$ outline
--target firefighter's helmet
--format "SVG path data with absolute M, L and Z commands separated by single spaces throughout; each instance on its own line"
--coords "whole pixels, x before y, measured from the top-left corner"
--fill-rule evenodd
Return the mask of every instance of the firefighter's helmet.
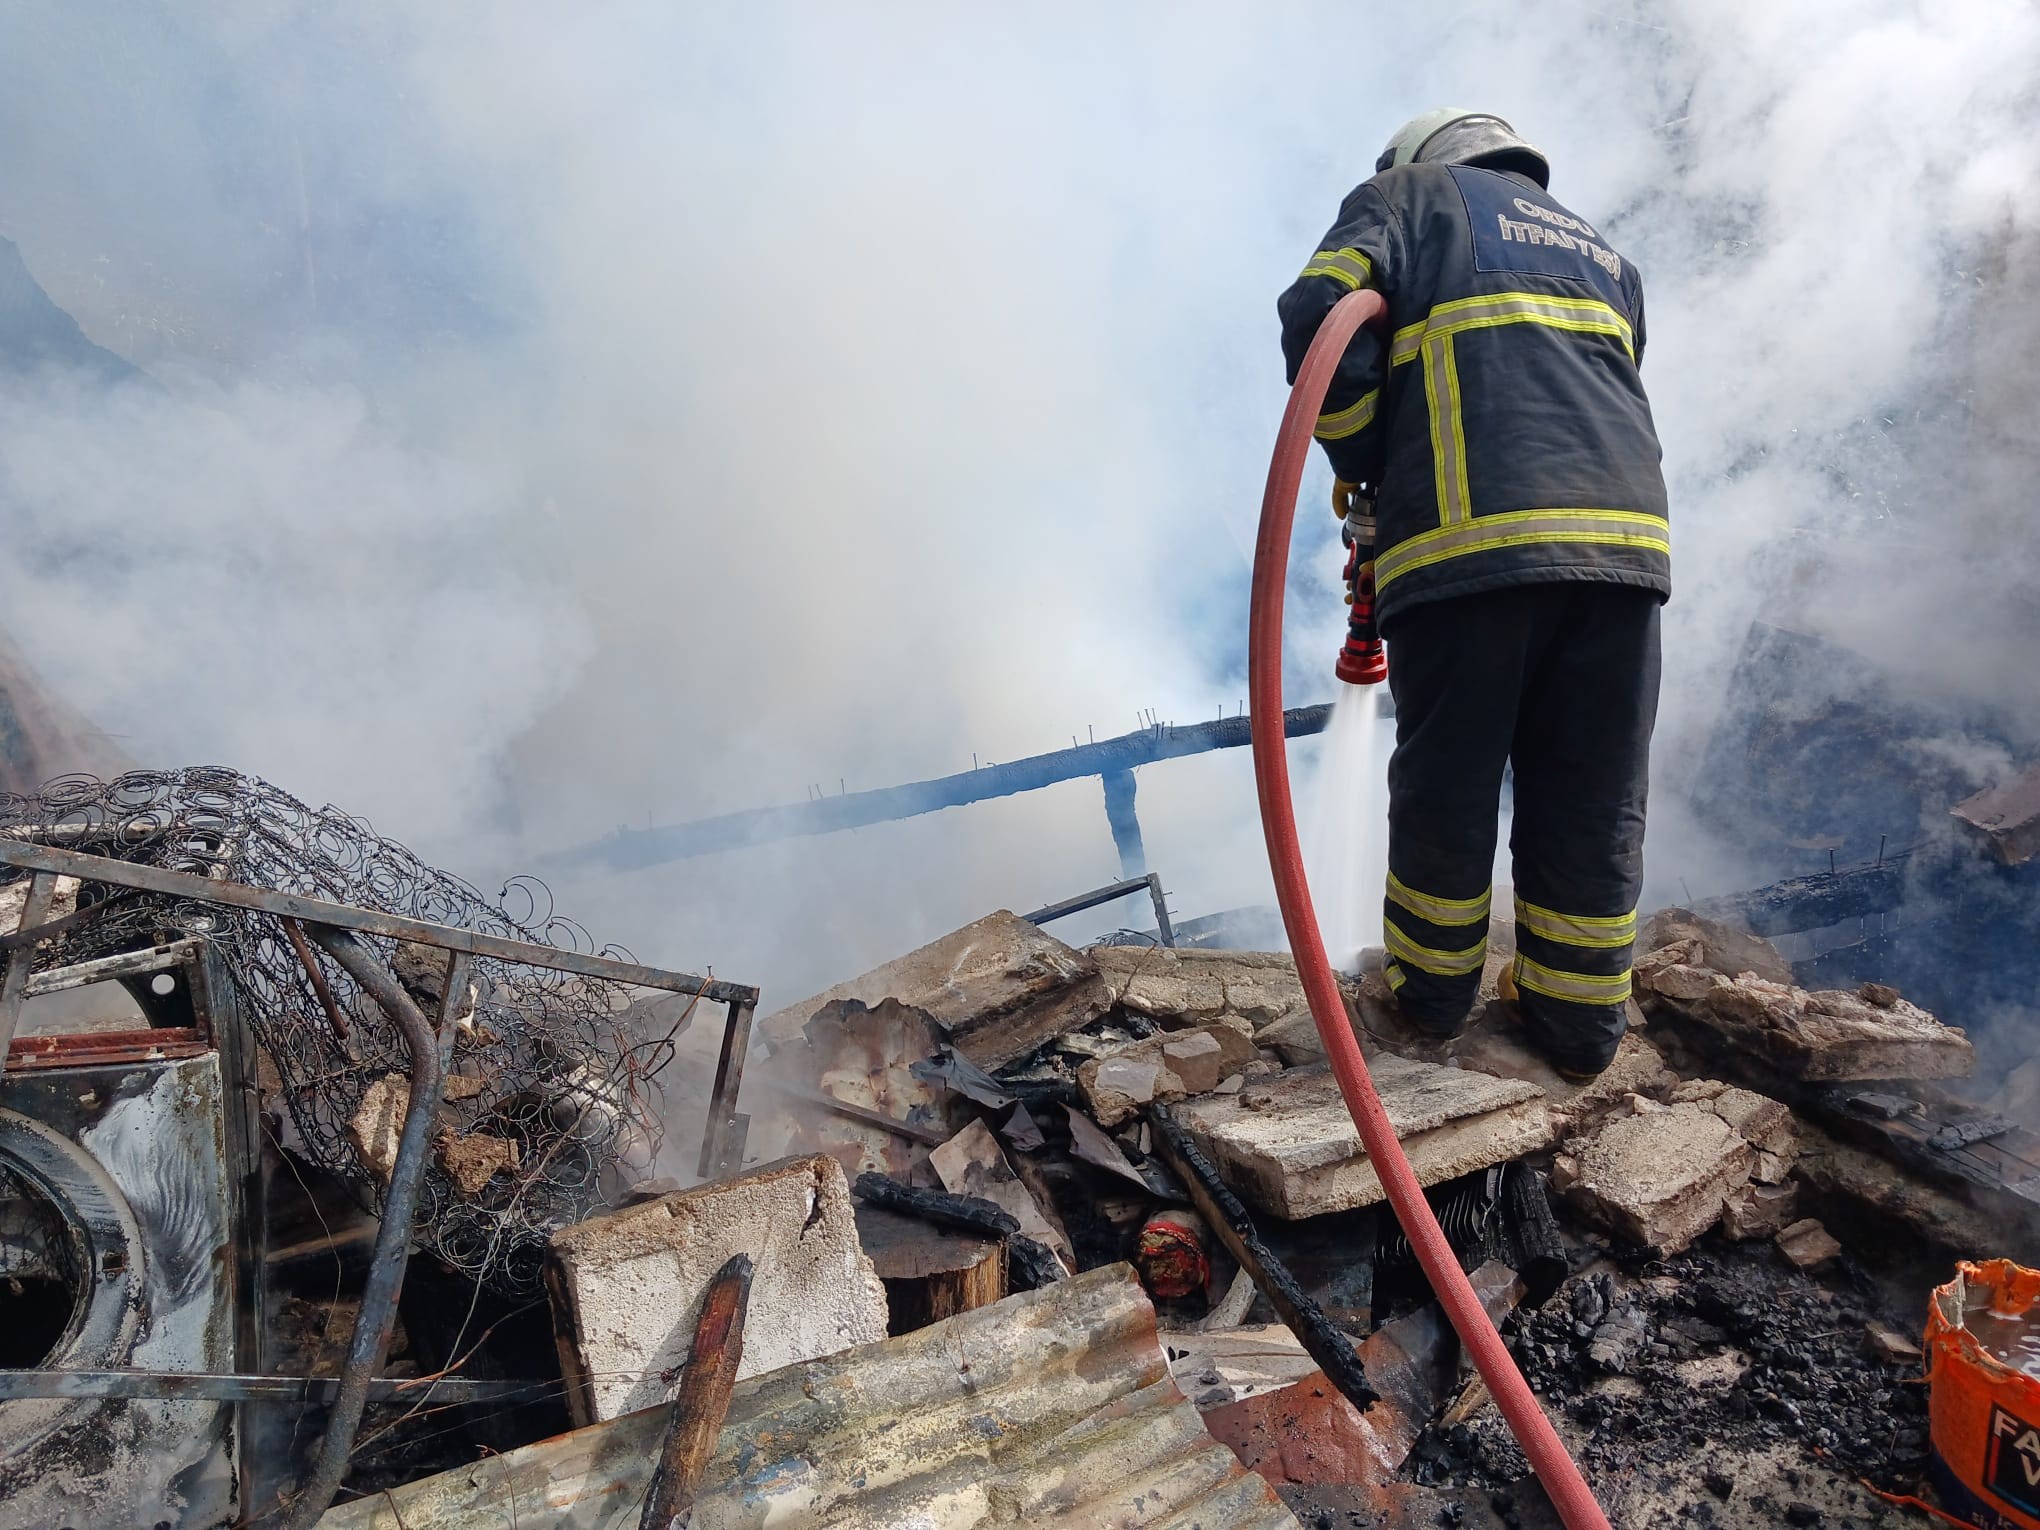
M 1544 187 L 1549 185 L 1549 165 L 1543 153 L 1520 137 L 1508 122 L 1495 115 L 1454 108 L 1444 108 L 1423 114 L 1402 126 L 1376 161 L 1376 173 L 1398 166 L 1417 162 L 1465 165 L 1522 172 Z

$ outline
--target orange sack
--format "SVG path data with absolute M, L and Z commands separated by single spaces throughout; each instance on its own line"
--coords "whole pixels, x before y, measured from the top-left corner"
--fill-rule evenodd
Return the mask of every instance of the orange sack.
M 2040 1370 L 2040 1273 L 2004 1259 L 1959 1264 L 1956 1278 L 1932 1293 L 1925 1333 L 1933 1478 L 1945 1506 L 1985 1530 L 2040 1530 Z

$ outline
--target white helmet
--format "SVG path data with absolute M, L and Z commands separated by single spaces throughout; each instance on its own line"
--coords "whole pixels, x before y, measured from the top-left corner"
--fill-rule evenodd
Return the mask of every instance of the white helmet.
M 1466 165 L 1522 172 L 1544 187 L 1549 185 L 1549 165 L 1543 153 L 1517 135 L 1512 126 L 1496 115 L 1448 107 L 1425 113 L 1402 126 L 1376 161 L 1376 172 L 1416 162 Z

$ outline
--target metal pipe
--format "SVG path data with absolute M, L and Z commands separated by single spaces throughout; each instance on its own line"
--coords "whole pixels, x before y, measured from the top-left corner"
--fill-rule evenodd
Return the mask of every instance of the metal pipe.
M 723 1039 L 711 1099 L 709 1119 L 705 1130 L 696 1172 L 704 1181 L 729 1176 L 740 1167 L 750 1118 L 736 1111 L 748 1049 L 754 1005 L 734 1002 L 728 1006 Z
M 373 1380 L 384 1364 L 396 1317 L 396 1300 L 408 1262 L 413 1220 L 426 1165 L 428 1141 L 443 1084 L 444 1064 L 439 1035 L 392 974 L 353 934 L 313 923 L 308 933 L 402 1030 L 411 1053 L 410 1087 L 403 1127 L 384 1202 L 374 1257 L 329 1418 L 311 1474 L 280 1522 L 284 1530 L 309 1530 L 329 1505 L 345 1473 Z
M 118 1368 L 91 1370 L 0 1369 L 0 1401 L 34 1398 L 113 1398 L 188 1401 L 331 1402 L 338 1394 L 342 1378 L 223 1373 L 165 1372 Z M 409 1401 L 428 1397 L 443 1402 L 499 1401 L 525 1395 L 557 1394 L 561 1384 L 555 1380 L 509 1380 L 440 1377 L 434 1378 L 375 1378 L 368 1383 L 369 1401 Z
M 1028 922 L 1038 926 L 1080 912 L 1107 904 L 1127 895 L 1144 890 L 1148 892 L 1156 913 L 1158 938 L 1163 946 L 1174 947 L 1175 937 L 1165 902 L 1165 896 L 1158 873 L 1151 873 L 1118 882 L 1036 910 L 1022 917 Z
M 560 949 L 210 877 L 112 858 L 29 844 L 0 835 L 0 865 L 230 906 L 349 931 L 418 942 L 433 947 L 636 986 L 698 995 L 715 1002 L 756 1004 L 759 989 Z
M 299 922 L 291 919 L 278 920 L 337 1037 L 343 1041 L 349 1038 L 351 1028 L 333 995 L 323 972 L 310 948 Z

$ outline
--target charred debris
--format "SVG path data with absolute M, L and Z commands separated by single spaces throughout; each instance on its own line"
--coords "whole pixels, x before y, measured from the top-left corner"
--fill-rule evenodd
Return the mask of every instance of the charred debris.
M 646 967 L 559 919 L 535 883 L 489 898 L 346 818 L 227 771 L 68 779 L 0 803 L 0 1311 L 0 1524 L 357 1527 L 986 1524 L 1543 1526 L 1557 1522 L 1434 1303 L 1347 1116 L 1288 956 L 1215 945 L 1252 918 L 1169 923 L 1156 878 L 1121 884 L 1157 902 L 1156 931 L 1070 946 L 1041 927 L 1096 900 L 987 916 L 826 992 L 760 1013 L 756 988 Z M 1512 931 L 1495 925 L 1479 1024 L 1453 1043 L 1413 1043 L 1385 1024 L 1372 961 L 1345 982 L 1347 1008 L 1392 1121 L 1476 1289 L 1618 1525 L 1914 1524 L 1929 1460 L 1919 1342 L 1927 1290 L 1962 1256 L 2040 1261 L 2040 1067 L 2018 1051 L 2034 1003 L 2040 780 L 1924 746 L 1948 730 L 1812 639 L 1758 628 L 1694 805 L 1724 836 L 1777 850 L 1773 883 L 1655 913 L 1639 942 L 1632 1033 L 1600 1079 L 1565 1083 L 1517 1043 L 1496 998 Z M 1993 760 L 2036 755 L 2008 726 Z

